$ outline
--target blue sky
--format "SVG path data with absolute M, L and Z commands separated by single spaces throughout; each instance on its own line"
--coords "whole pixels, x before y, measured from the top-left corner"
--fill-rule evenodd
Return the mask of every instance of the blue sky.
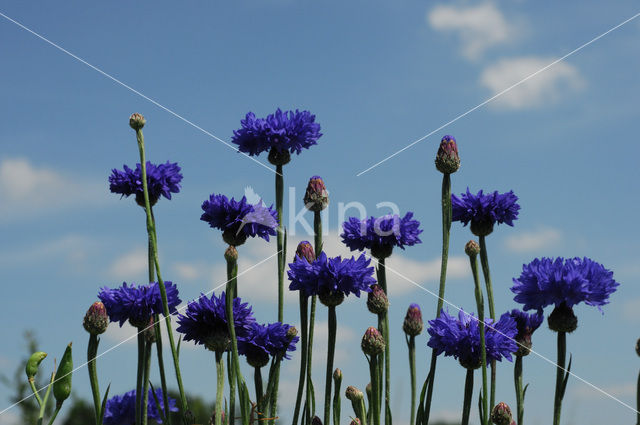
M 573 372 L 632 406 L 638 361 L 633 349 L 638 334 L 629 331 L 640 323 L 636 221 L 640 211 L 637 130 L 640 19 L 632 21 L 358 178 L 358 173 L 639 12 L 636 1 L 537 4 L 529 1 L 433 2 L 297 2 L 284 0 L 227 4 L 152 2 L 100 4 L 3 2 L 0 11 L 227 142 L 248 110 L 262 117 L 278 108 L 312 110 L 322 127 L 323 138 L 285 167 L 285 182 L 297 213 L 308 177 L 322 175 L 331 194 L 326 242 L 330 256 L 345 253 L 338 241 L 339 203 L 360 202 L 371 216 L 389 212 L 376 204 L 393 201 L 403 213 L 411 210 L 423 224 L 422 244 L 394 254 L 388 265 L 431 291 L 436 290 L 440 248 L 440 175 L 432 165 L 440 136 L 452 133 L 458 140 L 463 167 L 452 178 L 453 191 L 512 190 L 520 197 L 521 215 L 513 228 L 500 225 L 488 239 L 498 312 L 516 307 L 509 288 L 523 265 L 538 256 L 589 256 L 613 270 L 621 285 L 602 315 L 594 308 L 578 306 L 579 328 L 567 340 L 574 357 Z M 108 193 L 109 170 L 137 162 L 136 138 L 126 122 L 132 111 L 145 114 L 148 158 L 154 162 L 177 161 L 184 170 L 183 190 L 171 201 L 161 200 L 156 209 L 164 278 L 177 282 L 184 302 L 224 282 L 221 236 L 199 220 L 201 202 L 214 192 L 240 197 L 249 185 L 269 203 L 273 202 L 273 173 L 8 21 L 0 16 L 0 116 L 0 270 L 3 280 L 0 368 L 11 373 L 23 353 L 21 332 L 36 328 L 43 350 L 59 358 L 66 343 L 73 340 L 79 364 L 87 338 L 80 321 L 101 286 L 144 281 L 145 217 L 133 201 Z M 398 330 L 392 342 L 395 409 L 407 408 L 408 380 L 401 323 L 409 302 L 419 302 L 427 318 L 435 315 L 435 297 L 390 272 L 391 322 Z M 366 386 L 367 366 L 358 344 L 365 327 L 376 323 L 362 301 L 350 300 L 337 310 L 341 324 L 336 365 L 346 371 L 344 385 Z M 562 415 L 566 424 L 633 421 L 634 412 L 571 378 Z M 528 424 L 550 423 L 555 369 L 537 356 L 526 358 Z M 273 259 L 240 277 L 240 295 L 252 303 L 261 322 L 275 320 L 275 263 Z M 474 311 L 473 289 L 462 246 L 471 236 L 468 229 L 454 223 L 447 300 Z M 440 360 L 434 413 L 442 418 L 459 418 L 464 372 L 453 359 Z M 101 382 L 111 381 L 113 393 L 128 391 L 134 383 L 135 344 L 124 344 L 100 358 Z M 185 383 L 188 390 L 213 399 L 214 356 L 194 347 L 183 352 Z M 240 249 L 242 271 L 276 252 L 275 244 L 252 240 Z M 534 350 L 551 359 L 555 358 L 555 334 L 543 328 L 534 335 Z M 326 311 L 319 312 L 316 387 L 323 382 Z M 509 362 L 500 368 L 498 398 L 515 405 Z M 100 344 L 104 351 L 132 333 L 112 325 Z M 424 379 L 428 354 L 425 335 L 418 338 L 420 379 Z M 295 390 L 297 356 L 288 365 L 282 391 Z M 88 381 L 84 369 L 74 376 L 75 391 L 86 394 Z M 296 297 L 289 297 L 285 320 L 298 322 Z M 300 224 L 290 227 L 291 246 L 307 236 Z M 11 410 L 0 416 L 0 424 L 12 424 Z M 0 405 L 9 405 L 7 390 L 0 388 Z M 397 423 L 408 420 L 398 413 Z

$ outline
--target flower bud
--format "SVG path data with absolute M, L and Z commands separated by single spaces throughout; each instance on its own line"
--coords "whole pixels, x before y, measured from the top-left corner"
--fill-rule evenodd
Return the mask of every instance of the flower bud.
M 348 386 L 345 391 L 345 395 L 347 399 L 353 402 L 356 402 L 364 399 L 364 394 L 359 389 L 354 386 Z
M 372 395 L 372 385 L 370 381 L 365 388 L 366 394 L 369 401 L 369 403 L 370 403 Z
M 276 165 L 284 165 L 290 162 L 291 157 L 289 151 L 286 150 L 282 151 L 278 150 L 276 147 L 272 147 L 269 152 L 268 156 L 268 160 L 271 164 Z
M 303 241 L 298 244 L 295 255 L 296 257 L 300 257 L 302 259 L 306 259 L 309 264 L 313 263 L 316 258 L 314 249 L 310 242 L 306 241 Z M 294 260 L 295 262 L 295 257 Z
M 318 416 L 314 416 L 311 423 L 313 425 L 322 425 L 322 421 Z
M 564 332 L 569 333 L 574 331 L 577 327 L 577 322 L 578 320 L 572 309 L 563 302 L 563 303 L 556 307 L 554 309 L 548 318 L 548 324 L 550 329 L 557 332 Z
M 343 292 L 339 291 L 333 291 L 324 287 L 319 290 L 318 297 L 321 302 L 328 307 L 334 307 L 340 305 L 344 300 L 345 296 Z
M 59 367 L 55 375 L 53 386 L 53 391 L 56 401 L 56 406 L 61 406 L 64 401 L 68 398 L 71 392 L 73 367 L 72 354 L 72 343 L 69 343 L 60 361 Z
M 435 163 L 437 169 L 444 174 L 450 174 L 456 172 L 460 166 L 460 161 L 456 141 L 454 137 L 446 134 L 442 139 L 436 156 Z
M 32 381 L 37 373 L 40 363 L 47 357 L 47 353 L 43 352 L 36 352 L 32 354 L 27 362 L 25 370 L 28 380 Z
M 361 423 L 359 418 L 353 418 L 351 422 L 350 421 L 350 425 L 360 425 Z
M 138 113 L 134 113 L 130 116 L 129 120 L 129 124 L 131 128 L 137 131 L 137 130 L 141 130 L 144 126 L 146 122 L 145 117 Z
M 104 333 L 107 329 L 109 321 L 106 309 L 103 303 L 99 301 L 92 304 L 88 310 L 84 318 L 83 322 L 83 326 L 86 331 L 90 334 L 94 335 L 98 335 Z
M 324 182 L 320 176 L 314 176 L 310 178 L 304 197 L 304 203 L 306 208 L 311 211 L 318 212 L 323 210 L 328 207 L 329 201 L 328 193 Z
M 238 254 L 237 250 L 235 246 L 230 244 L 230 246 L 226 249 L 224 254 L 225 260 L 230 261 L 237 261 L 238 257 Z
M 417 336 L 422 332 L 423 328 L 423 322 L 420 308 L 418 304 L 413 303 L 409 306 L 403 325 L 403 330 L 407 335 L 412 336 Z
M 381 286 L 377 284 L 371 285 L 371 292 L 368 293 L 367 302 L 367 306 L 370 312 L 374 314 L 382 314 L 387 311 L 389 306 L 389 302 L 387 296 Z
M 465 252 L 469 257 L 473 258 L 477 256 L 480 252 L 480 248 L 479 244 L 475 241 L 471 240 L 465 244 Z
M 385 342 L 383 337 L 380 333 L 377 328 L 373 327 L 369 327 L 365 333 L 362 339 L 361 346 L 363 352 L 368 355 L 373 356 L 380 354 L 384 351 L 385 347 Z
M 290 326 L 287 330 L 287 334 L 286 334 L 289 341 L 293 340 L 298 334 L 297 328 L 294 326 Z
M 333 377 L 334 381 L 341 381 L 343 376 L 341 369 L 337 368 L 334 370 Z
M 511 425 L 513 420 L 511 411 L 508 405 L 504 402 L 500 402 L 492 409 L 491 416 L 491 420 L 493 424 L 498 425 Z

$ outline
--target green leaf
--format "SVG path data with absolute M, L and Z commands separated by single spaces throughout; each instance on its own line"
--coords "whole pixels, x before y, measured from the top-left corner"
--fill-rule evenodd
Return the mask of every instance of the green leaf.
M 99 417 L 99 425 L 102 425 L 104 417 L 106 407 L 106 403 L 108 398 L 108 396 L 110 389 L 110 384 L 109 384 L 104 395 L 102 402 L 100 411 L 98 415 Z

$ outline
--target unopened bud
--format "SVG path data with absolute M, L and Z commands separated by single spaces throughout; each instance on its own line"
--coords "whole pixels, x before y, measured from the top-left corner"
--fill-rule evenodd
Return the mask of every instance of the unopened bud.
M 353 418 L 351 422 L 350 421 L 350 425 L 360 425 L 361 423 L 359 418 Z
M 310 242 L 306 241 L 301 241 L 298 245 L 295 253 L 296 257 L 300 257 L 302 259 L 306 259 L 309 264 L 313 263 L 316 258 L 314 249 Z M 295 262 L 295 257 L 294 260 Z
M 138 113 L 134 113 L 130 116 L 129 120 L 129 124 L 131 128 L 137 131 L 143 128 L 146 122 L 145 117 Z
M 480 252 L 480 248 L 479 244 L 475 241 L 471 240 L 465 244 L 465 252 L 469 257 L 473 258 L 477 256 Z
M 380 354 L 384 351 L 385 347 L 385 341 L 383 337 L 380 333 L 377 328 L 373 327 L 369 327 L 365 333 L 362 339 L 361 346 L 363 352 L 368 355 L 373 356 Z
M 226 261 L 237 261 L 238 257 L 238 253 L 236 248 L 234 245 L 230 245 L 225 251 L 224 256 Z
M 351 401 L 354 402 L 365 399 L 364 398 L 364 394 L 359 389 L 354 386 L 348 386 L 346 389 L 345 394 L 346 398 Z
M 368 293 L 367 302 L 367 306 L 370 312 L 374 314 L 382 314 L 387 311 L 389 306 L 389 302 L 387 296 L 381 286 L 377 284 L 371 285 L 371 292 Z
M 412 336 L 417 336 L 422 332 L 423 328 L 423 322 L 420 308 L 418 304 L 412 303 L 409 307 L 406 314 L 403 325 L 403 330 L 407 335 Z
M 341 381 L 343 376 L 341 369 L 337 368 L 334 370 L 333 377 L 334 381 Z
M 513 420 L 511 411 L 508 405 L 504 402 L 500 402 L 492 409 L 491 416 L 491 420 L 493 424 L 498 425 L 511 425 Z
M 322 421 L 318 416 L 314 416 L 311 423 L 313 425 L 322 425 Z
M 460 166 L 460 160 L 457 146 L 455 138 L 449 135 L 445 135 L 442 139 L 436 156 L 435 163 L 437 169 L 444 174 L 450 174 L 456 172 Z
M 83 326 L 85 330 L 89 333 L 93 335 L 98 335 L 104 333 L 107 329 L 109 321 L 107 312 L 105 307 L 103 303 L 98 301 L 92 304 L 88 310 L 84 318 L 83 322 Z
M 32 354 L 27 362 L 25 370 L 27 377 L 30 382 L 34 378 L 37 373 L 40 363 L 47 357 L 47 353 L 43 352 L 36 352 Z
M 308 210 L 316 212 L 324 210 L 329 205 L 329 195 L 324 182 L 320 176 L 314 176 L 310 178 L 304 197 L 304 202 L 305 206 Z

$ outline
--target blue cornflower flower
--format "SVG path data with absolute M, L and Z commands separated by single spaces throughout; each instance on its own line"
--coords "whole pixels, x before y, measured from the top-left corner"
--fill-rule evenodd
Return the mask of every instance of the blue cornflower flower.
M 116 395 L 106 401 L 103 425 L 133 425 L 135 421 L 136 390 L 132 390 L 122 395 Z M 147 410 L 148 420 L 154 421 L 158 424 L 162 423 L 160 412 L 158 411 L 152 390 L 149 390 Z M 162 389 L 156 389 L 155 394 L 160 406 L 166 415 L 163 403 L 163 394 Z M 175 399 L 168 397 L 169 407 L 169 412 L 178 412 Z
M 149 195 L 149 201 L 151 206 L 155 205 L 161 195 L 171 200 L 171 193 L 178 193 L 181 188 L 180 183 L 183 177 L 180 172 L 181 170 L 177 163 L 171 163 L 168 161 L 164 164 L 155 165 L 148 161 L 146 163 L 147 183 Z M 136 202 L 143 207 L 145 206 L 142 180 L 141 164 L 137 163 L 135 171 L 124 164 L 124 171 L 113 169 L 109 179 L 111 192 L 120 194 L 127 197 L 131 195 L 135 195 Z
M 231 245 L 238 246 L 245 242 L 247 237 L 253 237 L 258 236 L 269 241 L 269 235 L 277 235 L 276 229 L 278 224 L 277 213 L 272 207 L 267 208 L 261 201 L 253 205 L 247 202 L 245 195 L 239 202 L 233 198 L 229 199 L 224 195 L 211 194 L 209 199 L 202 204 L 203 213 L 200 219 L 209 223 L 210 227 L 220 229 L 223 233 L 223 239 Z
M 265 118 L 256 118 L 255 114 L 251 112 L 247 113 L 245 119 L 241 121 L 241 128 L 235 131 L 231 141 L 238 145 L 239 151 L 252 155 L 258 155 L 265 151 L 270 151 L 269 160 L 273 163 L 283 165 L 289 161 L 291 153 L 299 154 L 303 149 L 307 149 L 311 146 L 317 144 L 317 140 L 322 136 L 319 124 L 315 122 L 315 116 L 308 111 L 283 111 L 278 108 L 274 114 L 270 114 Z
M 179 314 L 177 321 L 179 325 L 177 331 L 183 333 L 185 341 L 193 341 L 197 344 L 201 344 L 211 351 L 225 351 L 229 349 L 231 341 L 227 322 L 225 291 L 218 297 L 214 294 L 209 298 L 203 294 L 196 300 L 189 303 L 184 314 Z M 248 303 L 242 303 L 241 298 L 234 298 L 233 305 L 234 325 L 237 339 L 240 342 L 251 335 L 252 326 L 255 321 L 251 308 Z
M 163 314 L 163 309 L 162 300 L 159 286 L 157 282 L 135 286 L 135 283 L 129 286 L 125 281 L 121 287 L 113 289 L 106 287 L 101 288 L 98 298 L 102 301 L 106 308 L 110 321 L 119 322 L 120 327 L 128 320 L 134 326 L 139 328 L 148 326 L 151 318 L 154 314 Z M 168 304 L 170 313 L 174 313 L 181 300 L 180 300 L 177 287 L 170 281 L 164 281 Z
M 278 322 L 266 325 L 253 323 L 251 327 L 251 334 L 240 343 L 238 348 L 240 353 L 246 356 L 249 364 L 254 367 L 263 367 L 269 362 L 269 356 L 274 357 L 281 355 L 286 359 L 291 359 L 287 352 L 295 351 L 297 342 L 300 338 L 296 335 L 288 335 L 292 326 Z
M 514 301 L 524 304 L 523 309 L 528 310 L 535 309 L 541 313 L 544 307 L 551 305 L 558 307 L 564 304 L 569 309 L 583 301 L 588 305 L 600 307 L 609 302 L 609 297 L 616 289 L 619 284 L 613 278 L 613 272 L 607 269 L 602 265 L 588 258 L 577 258 L 565 259 L 560 257 L 555 259 L 543 257 L 523 266 L 523 270 L 519 278 L 513 279 L 514 285 L 511 289 L 515 294 Z
M 520 207 L 517 203 L 518 197 L 511 191 L 501 194 L 496 191 L 485 195 L 481 189 L 477 195 L 473 195 L 467 187 L 467 192 L 462 194 L 460 199 L 453 194 L 451 198 L 452 206 L 452 221 L 461 221 L 465 226 L 471 221 L 471 231 L 477 236 L 485 236 L 491 233 L 495 223 L 501 224 L 505 223 L 513 227 L 513 221 L 517 219 L 518 213 Z
M 373 256 L 380 259 L 388 257 L 391 253 L 394 246 L 404 249 L 405 246 L 411 246 L 422 242 L 418 236 L 422 232 L 419 221 L 412 219 L 413 213 L 408 211 L 402 219 L 397 215 L 387 215 L 377 218 L 372 217 L 361 220 L 355 217 L 350 217 L 347 221 L 343 223 L 343 232 L 341 235 L 343 243 L 353 251 L 357 250 L 362 251 L 366 248 L 370 249 Z
M 540 313 L 529 314 L 514 308 L 509 314 L 516 321 L 517 333 L 515 339 L 518 344 L 518 349 L 516 354 L 521 356 L 528 355 L 532 347 L 531 337 L 533 333 L 541 324 L 544 318 L 544 316 Z
M 441 315 L 436 319 L 429 321 L 429 326 L 428 332 L 431 337 L 427 345 L 434 349 L 437 355 L 443 353 L 447 356 L 452 356 L 458 360 L 463 367 L 474 369 L 480 367 L 481 363 L 479 320 L 460 309 L 457 319 L 442 309 Z M 487 363 L 494 360 L 501 361 L 503 357 L 510 361 L 512 360 L 511 354 L 515 352 L 518 347 L 513 339 L 517 333 L 515 320 L 508 313 L 504 313 L 496 323 L 491 319 L 485 319 L 485 344 Z
M 362 253 L 359 258 L 342 259 L 340 256 L 328 259 L 323 251 L 313 263 L 309 263 L 305 258 L 296 257 L 294 263 L 289 264 L 288 278 L 291 282 L 289 290 L 302 290 L 307 295 L 319 295 L 322 302 L 328 305 L 339 305 L 345 297 L 352 293 L 359 297 L 361 291 L 370 292 L 370 286 L 376 282 L 372 276 L 374 268 L 369 266 L 371 260 L 366 258 Z

